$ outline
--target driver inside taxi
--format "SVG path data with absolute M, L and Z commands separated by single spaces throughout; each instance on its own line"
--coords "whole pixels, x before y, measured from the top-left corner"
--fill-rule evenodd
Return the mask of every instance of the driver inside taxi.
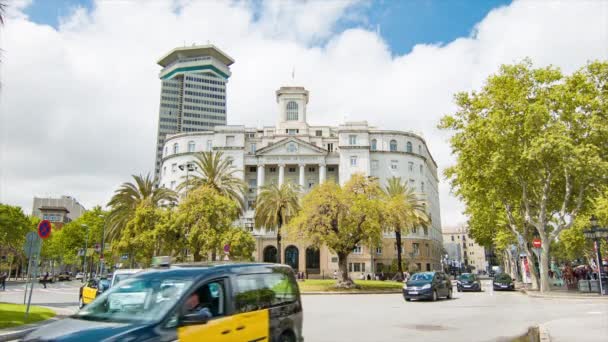
M 212 315 L 210 308 L 209 310 L 210 302 L 202 302 L 198 292 L 193 292 L 184 304 L 184 310 L 186 314 L 197 314 L 206 316 L 211 319 Z

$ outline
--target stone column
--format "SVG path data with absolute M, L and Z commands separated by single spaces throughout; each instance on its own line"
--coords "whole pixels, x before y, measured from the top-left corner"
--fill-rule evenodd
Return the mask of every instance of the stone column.
M 279 177 L 278 182 L 279 188 L 284 182 L 284 172 L 285 164 L 279 164 Z
M 301 188 L 301 190 L 304 190 L 305 176 L 305 164 L 299 164 L 299 184 Z
M 265 166 L 264 164 L 260 164 L 257 168 L 257 194 L 259 195 L 261 191 L 261 187 L 264 186 L 265 174 Z
M 319 183 L 321 184 L 325 182 L 326 180 L 326 165 L 324 164 L 319 164 Z

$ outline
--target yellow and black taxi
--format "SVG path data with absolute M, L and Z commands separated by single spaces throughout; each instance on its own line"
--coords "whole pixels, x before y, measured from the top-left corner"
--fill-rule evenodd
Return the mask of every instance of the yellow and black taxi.
M 110 281 L 104 278 L 98 279 L 94 278 L 87 281 L 85 285 L 81 286 L 79 292 L 79 309 L 90 303 L 94 301 L 94 299 L 105 291 L 110 288 Z
M 139 273 L 104 292 L 91 303 L 69 318 L 48 324 L 25 337 L 24 341 L 226 341 L 267 341 L 290 342 L 302 341 L 302 308 L 299 290 L 292 270 L 289 266 L 276 264 L 231 264 L 227 265 L 170 268 Z

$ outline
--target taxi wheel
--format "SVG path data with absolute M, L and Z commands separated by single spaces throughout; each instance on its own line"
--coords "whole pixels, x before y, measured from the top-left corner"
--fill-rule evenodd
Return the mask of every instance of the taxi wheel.
M 84 305 L 82 297 L 79 298 L 79 303 L 78 305 L 80 309 L 84 307 Z
M 286 332 L 280 335 L 279 342 L 296 342 L 295 336 L 292 333 Z

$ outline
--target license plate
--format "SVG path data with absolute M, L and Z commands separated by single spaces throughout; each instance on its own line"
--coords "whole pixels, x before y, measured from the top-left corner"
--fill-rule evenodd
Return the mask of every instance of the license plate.
M 505 285 L 501 285 L 501 288 L 506 288 L 509 286 Z
M 418 293 L 418 291 L 409 291 L 409 294 L 412 295 L 417 295 Z
M 464 285 L 464 287 L 469 288 L 472 286 L 470 285 Z

